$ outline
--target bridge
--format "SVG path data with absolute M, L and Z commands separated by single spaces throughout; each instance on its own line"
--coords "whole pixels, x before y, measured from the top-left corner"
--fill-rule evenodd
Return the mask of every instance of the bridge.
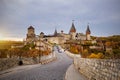
M 59 51 L 55 46 L 54 51 L 55 55 L 56 53 L 57 58 L 56 60 L 47 64 L 42 64 L 26 65 L 20 66 L 6 70 L 6 71 L 1 72 L 0 76 L 0 80 L 63 80 L 65 79 L 65 75 L 68 68 L 72 63 L 73 61 L 73 59 L 69 57 L 63 52 Z
M 64 51 L 58 50 L 55 46 L 54 51 L 54 52 L 57 57 L 57 59 L 56 60 L 46 64 L 40 64 L 28 65 L 18 66 L 4 71 L 0 72 L 0 80 L 120 80 L 120 70 L 119 72 L 120 66 L 120 59 L 113 60 L 111 59 L 90 59 L 80 58 L 80 54 L 79 57 L 77 54 L 77 56 L 68 52 L 69 51 Z

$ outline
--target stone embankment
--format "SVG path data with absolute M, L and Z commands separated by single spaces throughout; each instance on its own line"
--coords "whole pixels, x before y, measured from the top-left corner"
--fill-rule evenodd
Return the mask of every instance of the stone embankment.
M 71 52 L 67 51 L 64 52 L 70 57 L 74 59 L 74 57 L 79 57 L 80 59 L 81 55 L 79 54 L 72 54 Z
M 23 58 L 21 59 L 24 65 L 28 65 L 41 63 L 42 64 L 46 64 L 53 61 L 57 59 L 56 55 L 54 54 L 55 55 L 51 54 L 50 55 L 44 56 L 40 58 Z M 0 71 L 1 71 L 11 68 L 15 66 L 18 66 L 19 60 L 19 58 L 2 58 L 4 59 L 0 59 Z
M 7 58 L 3 59 L 0 59 L 0 71 L 13 67 L 18 65 L 18 61 L 20 61 L 16 58 Z
M 45 60 L 42 61 L 41 64 L 46 64 L 50 62 L 54 61 L 58 58 L 55 57 L 53 58 L 52 58 Z
M 77 56 L 77 57 L 69 52 L 66 54 L 72 57 L 74 57 L 74 65 L 77 70 L 82 74 L 85 76 L 90 80 L 120 80 L 120 59 L 92 59 L 82 58 Z
M 120 80 L 120 59 L 90 59 L 78 58 L 74 58 L 74 63 L 75 67 L 79 70 L 79 72 L 86 76 L 89 80 Z

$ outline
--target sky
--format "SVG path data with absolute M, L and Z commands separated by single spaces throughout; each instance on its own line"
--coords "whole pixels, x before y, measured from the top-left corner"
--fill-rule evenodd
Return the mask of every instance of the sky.
M 91 31 L 91 35 L 96 36 L 103 36 L 120 35 L 120 0 L 0 0 L 0 40 L 4 39 L 11 40 L 22 40 L 26 38 L 27 30 L 27 29 L 29 26 L 33 26 L 35 28 L 35 32 L 38 36 L 40 33 L 40 32 L 44 32 L 46 34 L 53 34 L 56 28 L 59 33 L 61 30 L 65 31 L 63 32 L 68 34 L 72 24 L 72 20 L 74 20 L 74 23 L 78 33 L 85 33 L 88 23 Z

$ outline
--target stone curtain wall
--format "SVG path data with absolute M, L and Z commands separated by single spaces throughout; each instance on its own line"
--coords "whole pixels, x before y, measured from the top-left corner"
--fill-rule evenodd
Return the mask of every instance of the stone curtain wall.
M 0 59 L 0 71 L 13 67 L 18 65 L 18 59 L 16 58 L 6 58 L 4 59 Z
M 89 80 L 120 80 L 120 59 L 88 59 L 75 57 L 74 60 L 74 64 L 77 70 L 78 68 L 79 72 L 86 76 Z

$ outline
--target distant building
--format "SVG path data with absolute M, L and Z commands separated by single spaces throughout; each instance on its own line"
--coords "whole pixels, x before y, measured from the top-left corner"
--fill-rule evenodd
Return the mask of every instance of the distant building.
M 86 40 L 91 40 L 90 33 L 91 35 L 91 32 L 89 28 L 89 25 L 87 25 L 86 36 Z
M 70 36 L 70 39 L 77 39 L 75 38 L 76 36 L 76 29 L 74 24 L 73 22 L 71 28 L 69 32 Z
M 76 36 L 76 40 L 86 40 L 86 35 L 82 33 L 77 33 Z
M 31 26 L 27 28 L 29 29 L 28 30 L 26 40 L 27 43 L 30 43 L 34 41 L 36 37 L 34 28 Z
M 49 43 L 58 44 L 64 44 L 66 41 L 71 40 L 91 40 L 91 34 L 90 36 L 91 32 L 88 24 L 87 27 L 86 34 L 81 33 L 77 33 L 76 30 L 74 23 L 73 21 L 70 29 L 70 30 L 68 34 L 63 32 L 63 31 L 62 29 L 60 33 L 59 34 L 55 28 L 55 30 L 54 34 L 50 35 L 46 35 L 42 32 L 38 35 L 35 34 L 35 28 L 34 30 L 33 26 L 30 26 L 28 29 L 26 40 L 25 42 L 28 43 L 35 42 L 39 40 L 45 41 Z

